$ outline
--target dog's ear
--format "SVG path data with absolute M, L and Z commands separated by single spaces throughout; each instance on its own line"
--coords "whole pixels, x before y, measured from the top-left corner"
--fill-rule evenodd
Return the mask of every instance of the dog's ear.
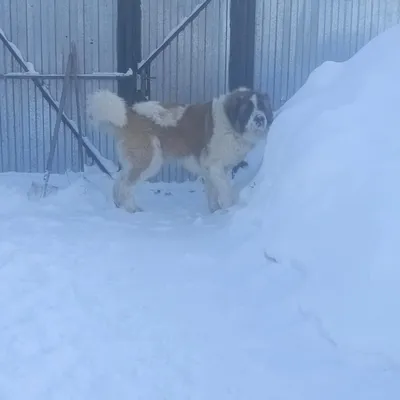
M 243 133 L 247 124 L 254 107 L 253 103 L 250 101 L 251 93 L 250 91 L 241 91 L 237 91 L 226 98 L 225 107 L 226 114 L 233 128 L 239 133 Z
M 226 99 L 225 104 L 225 111 L 230 123 L 234 127 L 236 127 L 238 122 L 240 112 L 240 108 L 242 104 L 242 99 L 240 95 L 234 94 L 236 95 L 231 95 Z
M 271 125 L 274 119 L 274 115 L 273 112 L 271 99 L 268 93 L 265 92 L 261 94 L 261 95 L 264 106 L 264 110 L 268 123 L 268 125 Z

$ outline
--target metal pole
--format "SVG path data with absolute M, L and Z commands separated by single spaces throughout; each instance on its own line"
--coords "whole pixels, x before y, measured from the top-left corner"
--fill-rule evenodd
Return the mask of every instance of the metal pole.
M 77 77 L 78 67 L 78 58 L 75 41 L 71 45 L 72 61 L 73 59 L 72 68 L 72 74 L 75 91 L 75 97 L 77 112 L 77 122 L 79 135 L 78 138 L 78 155 L 80 172 L 84 173 L 84 156 L 83 149 L 84 149 L 83 145 L 82 134 L 81 111 L 79 91 L 79 85 Z
M 59 109 L 58 109 L 56 121 L 51 139 L 50 145 L 50 149 L 47 161 L 46 168 L 44 176 L 44 187 L 42 197 L 45 197 L 47 193 L 47 189 L 52 167 L 55 152 L 58 141 L 60 126 L 65 105 L 66 101 L 67 94 L 70 87 L 71 70 L 72 66 L 72 55 L 70 52 L 68 59 L 66 70 L 64 78 L 63 87 L 61 96 Z
M 24 73 L 17 73 L 11 72 L 9 73 L 0 73 L 0 79 L 35 79 L 33 78 L 40 79 L 53 80 L 64 79 L 64 74 L 45 74 L 28 72 Z M 103 73 L 81 74 L 77 74 L 77 79 L 84 80 L 118 80 L 129 79 L 133 77 L 133 72 L 129 72 L 125 73 Z

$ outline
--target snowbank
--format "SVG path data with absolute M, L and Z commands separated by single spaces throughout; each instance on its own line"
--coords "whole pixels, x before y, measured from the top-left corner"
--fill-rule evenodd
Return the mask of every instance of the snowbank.
M 316 70 L 301 90 L 287 104 L 271 130 L 265 155 L 254 190 L 248 189 L 249 205 L 236 212 L 209 215 L 202 186 L 195 182 L 174 185 L 145 183 L 137 188 L 138 201 L 147 212 L 130 215 L 112 205 L 112 182 L 101 174 L 87 171 L 85 180 L 78 175 L 51 176 L 50 184 L 61 185 L 57 195 L 30 202 L 25 196 L 32 181 L 41 182 L 42 175 L 0 174 L 0 400 L 72 399 L 231 400 L 257 399 L 306 400 L 396 400 L 400 398 L 399 294 L 397 250 L 400 221 L 400 137 L 399 87 L 400 55 L 397 49 L 400 37 L 400 26 L 373 41 L 350 61 L 342 64 L 326 63 Z M 242 184 L 255 170 L 243 170 L 235 181 Z M 258 157 L 257 150 L 250 157 Z
M 236 224 L 262 232 L 259 236 L 264 252 L 277 260 L 277 266 L 292 267 L 304 277 L 302 290 L 296 298 L 299 308 L 316 317 L 321 330 L 330 341 L 340 348 L 381 357 L 395 364 L 400 363 L 400 293 L 400 259 L 399 255 L 400 229 L 400 53 L 397 49 L 400 41 L 400 26 L 396 26 L 377 37 L 345 63 L 326 62 L 314 71 L 299 92 L 285 105 L 270 132 L 263 165 L 258 176 L 258 186 L 251 195 L 249 205 L 236 215 Z

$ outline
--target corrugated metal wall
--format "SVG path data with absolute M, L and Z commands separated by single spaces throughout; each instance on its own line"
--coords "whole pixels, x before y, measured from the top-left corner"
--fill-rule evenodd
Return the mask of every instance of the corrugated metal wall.
M 310 72 L 325 60 L 343 61 L 349 58 L 359 49 L 380 32 L 392 26 L 400 21 L 400 0 L 258 0 L 257 9 L 256 42 L 255 77 L 256 86 L 271 93 L 276 108 L 282 104 L 300 88 L 307 78 Z
M 229 0 L 213 0 L 199 15 L 155 61 L 151 69 L 151 76 L 155 78 L 151 83 L 151 98 L 155 100 L 186 103 L 207 100 L 226 91 L 228 86 L 229 36 Z M 170 31 L 178 25 L 202 0 L 142 0 L 142 51 L 144 59 L 160 44 Z M 184 171 L 176 162 L 172 162 L 163 169 L 160 175 L 160 179 L 181 181 L 193 176 Z
M 347 59 L 369 40 L 380 32 L 400 21 L 400 1 L 394 0 L 257 0 L 256 52 L 255 67 L 256 86 L 271 93 L 275 107 L 279 106 L 302 85 L 311 71 L 325 60 L 341 61 Z M 45 73 L 63 73 L 71 39 L 77 42 L 81 73 L 117 71 L 116 40 L 117 0 L 0 0 L 0 27 L 20 49 L 27 60 L 32 62 L 38 71 Z M 151 94 L 152 99 L 184 102 L 201 101 L 225 91 L 227 87 L 229 46 L 229 0 L 213 0 L 208 7 L 153 64 L 151 74 L 154 78 Z M 55 116 L 32 83 L 25 81 L 0 81 L 0 171 L 43 171 Z M 202 0 L 142 0 L 143 21 L 142 26 L 143 55 L 144 59 L 182 19 L 188 15 Z M 69 130 L 62 126 L 61 141 L 54 164 L 57 172 L 77 167 L 77 148 Z M 113 138 L 90 129 L 85 123 L 86 133 L 104 156 L 115 160 Z M 173 162 L 165 168 L 158 178 L 165 180 L 183 180 L 188 176 Z M 21 71 L 5 48 L 0 47 L 0 72 Z M 87 94 L 100 86 L 116 90 L 116 83 L 89 81 L 82 86 L 82 105 Z M 61 81 L 49 81 L 49 88 L 54 97 L 60 99 Z M 67 113 L 76 120 L 75 111 L 69 103 Z
M 229 49 L 229 0 L 213 0 L 199 15 L 155 61 L 152 67 L 151 74 L 156 78 L 152 83 L 151 96 L 154 100 L 186 102 L 207 100 L 216 95 L 226 90 Z M 144 0 L 142 4 L 142 51 L 144 59 L 160 44 L 170 31 L 189 15 L 202 0 Z
M 11 41 L 17 45 L 26 60 L 33 63 L 37 71 L 44 73 L 63 73 L 68 55 L 70 42 L 73 39 L 77 44 L 80 72 L 88 73 L 116 71 L 116 30 L 117 0 L 65 0 L 61 1 L 45 0 L 0 0 L 0 27 Z M 49 141 L 56 117 L 33 84 L 26 80 L 0 80 L 0 171 L 43 172 L 49 146 Z M 76 143 L 69 130 L 62 125 L 54 166 L 56 172 L 63 172 L 67 169 L 77 168 L 78 158 Z M 86 126 L 86 132 L 103 154 L 112 158 L 114 154 L 112 138 L 102 133 L 94 132 Z M 14 61 L 6 48 L 0 42 L 0 72 L 21 72 L 18 64 Z M 99 81 L 82 81 L 81 96 L 81 104 L 85 103 L 86 94 L 100 85 Z M 59 99 L 61 94 L 62 81 L 46 81 L 54 98 Z M 76 110 L 68 103 L 67 114 L 76 120 Z M 102 82 L 101 87 L 117 88 L 115 84 Z
M 33 63 L 37 71 L 44 73 L 63 73 L 71 39 L 77 43 L 81 73 L 117 71 L 116 42 L 117 0 L 67 0 L 63 1 L 43 0 L 0 0 L 0 27 L 19 48 L 26 60 Z M 214 0 L 197 18 L 153 64 L 151 73 L 154 78 L 151 94 L 152 99 L 185 102 L 206 100 L 226 90 L 227 78 L 229 23 L 229 0 Z M 0 81 L 0 171 L 16 171 L 43 172 L 49 147 L 49 142 L 56 115 L 48 106 L 32 83 L 28 81 Z M 168 33 L 199 4 L 202 0 L 142 0 L 143 21 L 142 26 L 144 58 L 159 45 Z M 55 171 L 60 172 L 78 167 L 76 142 L 68 129 L 62 126 L 54 167 Z M 85 121 L 85 132 L 104 156 L 116 161 L 113 139 L 102 132 L 93 131 Z M 190 176 L 174 162 L 165 167 L 156 179 L 182 181 Z M 0 48 L 0 72 L 21 72 L 6 49 Z M 82 81 L 82 106 L 88 93 L 101 86 L 116 90 L 116 83 L 93 81 Z M 53 96 L 57 99 L 61 97 L 62 81 L 46 81 Z M 68 104 L 67 114 L 76 120 L 75 104 Z

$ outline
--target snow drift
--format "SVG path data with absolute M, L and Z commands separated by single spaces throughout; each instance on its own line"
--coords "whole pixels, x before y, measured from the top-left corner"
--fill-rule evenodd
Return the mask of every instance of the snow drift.
M 263 163 L 254 188 L 247 191 L 249 205 L 233 212 L 209 215 L 199 182 L 180 184 L 144 183 L 138 187 L 138 196 L 146 207 L 146 212 L 129 215 L 113 206 L 111 180 L 92 170 L 84 180 L 73 174 L 51 177 L 51 182 L 60 186 L 58 194 L 33 203 L 25 197 L 31 182 L 43 176 L 0 173 L 0 400 L 74 399 L 225 400 L 263 399 L 302 400 L 396 400 L 400 398 L 399 294 L 399 263 L 396 250 L 400 235 L 400 171 L 399 54 L 400 26 L 375 39 L 345 64 L 326 63 L 314 72 L 301 90 L 287 103 L 271 129 Z M 245 182 L 252 172 L 247 168 L 235 181 Z
M 400 294 L 400 259 L 399 255 L 400 229 L 400 53 L 397 49 L 400 41 L 400 26 L 396 26 L 375 38 L 348 61 L 342 63 L 326 62 L 313 72 L 303 87 L 286 103 L 271 129 L 262 167 L 257 177 L 257 187 L 250 196 L 249 206 L 237 213 L 235 223 L 258 231 L 260 244 L 267 255 L 277 260 L 277 264 L 294 268 L 305 278 L 302 290 L 296 298 L 299 308 L 307 309 L 310 315 L 318 315 L 318 324 L 329 340 L 339 347 L 365 354 L 374 354 L 395 364 L 400 363 Z

